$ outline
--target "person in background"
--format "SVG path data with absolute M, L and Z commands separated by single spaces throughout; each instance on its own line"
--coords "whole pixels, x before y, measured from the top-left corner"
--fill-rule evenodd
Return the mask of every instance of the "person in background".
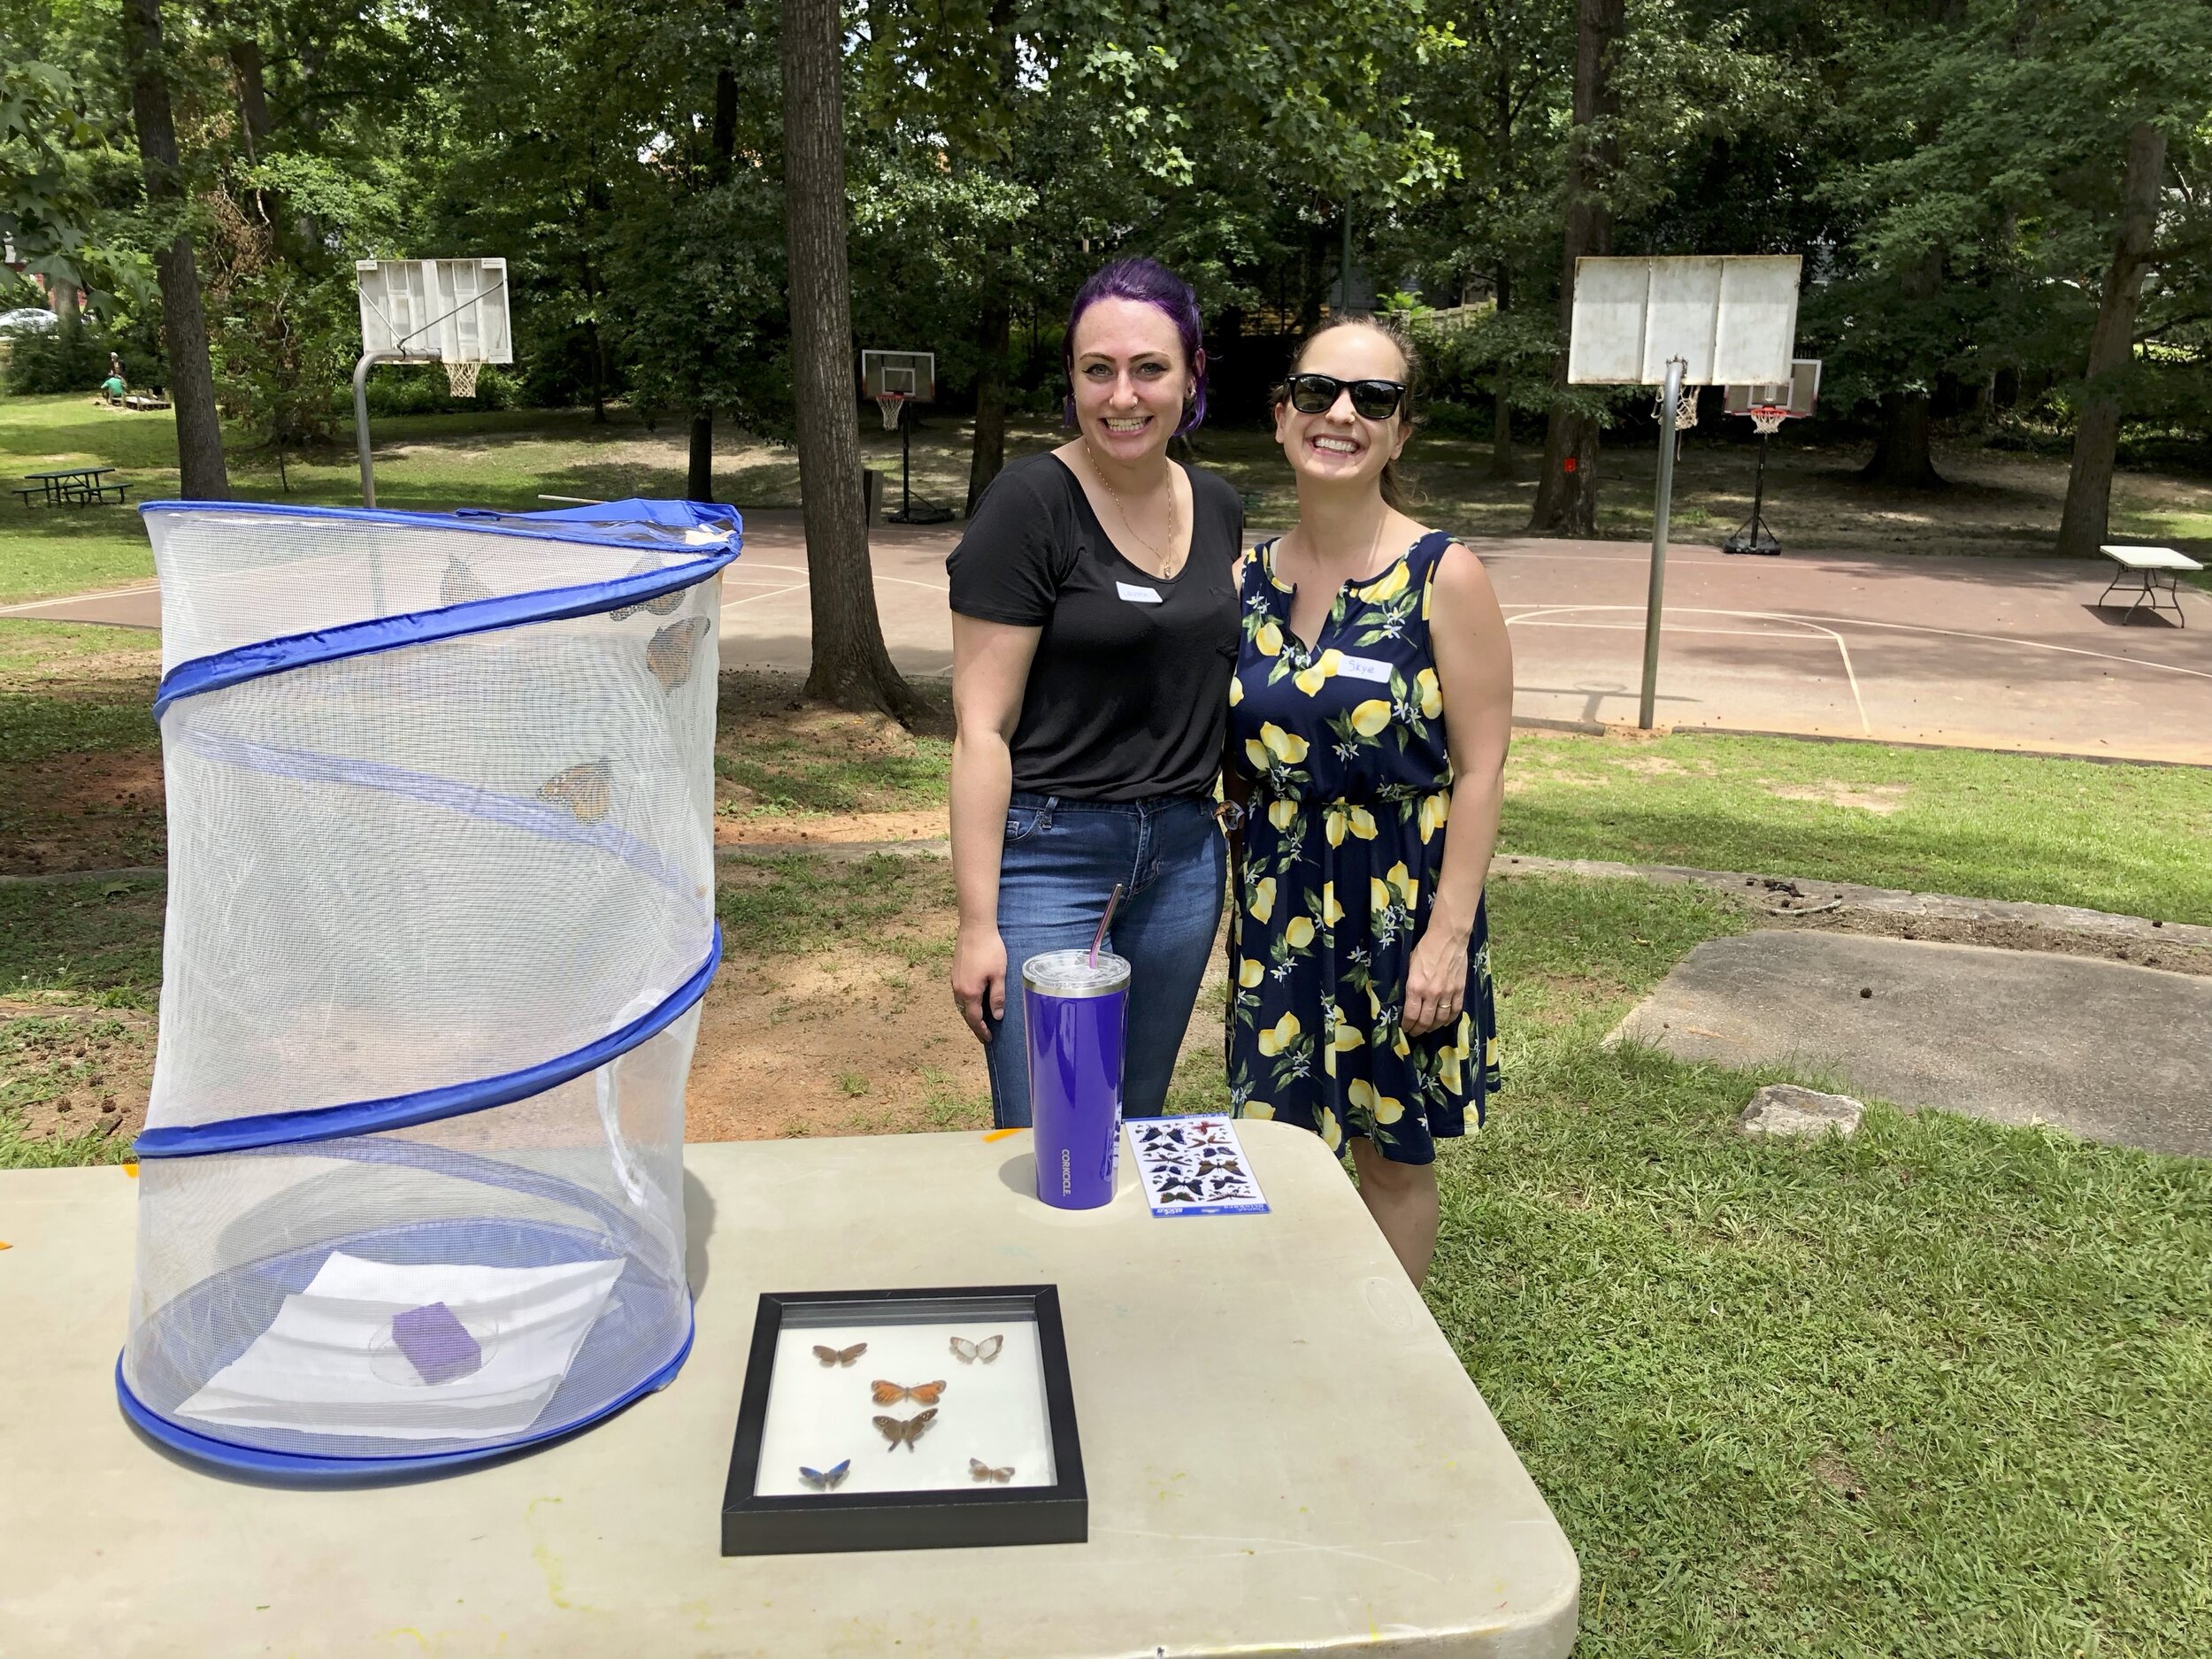
M 1484 884 L 1499 823 L 1514 689 L 1509 641 L 1489 580 L 1472 552 L 1403 511 L 1394 465 L 1410 434 L 1414 351 L 1393 329 L 1356 318 L 1322 327 L 1305 342 L 1276 398 L 1276 436 L 1295 475 L 1300 518 L 1287 534 L 1256 547 L 1241 566 L 1242 641 L 1233 680 L 1226 787 L 1243 808 L 1233 943 L 1227 1074 L 1233 1112 L 1302 1125 L 1353 1158 L 1363 1199 L 1414 1283 L 1425 1279 L 1438 1236 L 1437 1139 L 1462 1134 L 1498 1081 Z
M 990 484 L 948 563 L 954 636 L 951 844 L 960 917 L 950 978 L 955 1003 L 986 1050 L 996 1125 L 1027 1125 L 1031 1111 L 1019 972 L 1031 955 L 1088 946 L 1117 882 L 1127 889 L 1109 935 L 1111 950 L 1131 962 L 1123 1106 L 1131 1116 L 1159 1113 L 1219 925 L 1226 859 L 1214 802 L 1239 633 L 1233 571 L 1243 529 L 1240 497 L 1224 480 L 1168 458 L 1170 439 L 1197 427 L 1205 414 L 1205 365 L 1195 295 L 1179 278 L 1153 260 L 1131 257 L 1100 269 L 1074 298 L 1064 342 L 1071 439 L 1051 452 L 1013 461 Z

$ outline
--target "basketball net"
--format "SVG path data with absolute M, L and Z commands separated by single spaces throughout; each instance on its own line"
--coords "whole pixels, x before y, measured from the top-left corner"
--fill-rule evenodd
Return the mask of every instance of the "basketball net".
M 883 430 L 897 430 L 902 408 L 910 395 L 903 392 L 882 392 L 873 395 L 879 411 Z
M 480 361 L 445 359 L 442 363 L 449 383 L 449 395 L 454 398 L 476 397 L 479 370 L 482 365 Z
M 1783 420 L 1788 417 L 1788 411 L 1781 408 L 1761 407 L 1747 411 L 1757 432 L 1763 436 L 1771 435 L 1778 431 Z
M 1678 432 L 1694 429 L 1698 423 L 1698 386 L 1686 383 L 1682 387 L 1673 415 L 1673 427 Z M 1665 394 L 1663 388 L 1655 394 L 1653 411 L 1655 419 L 1664 419 L 1667 412 Z

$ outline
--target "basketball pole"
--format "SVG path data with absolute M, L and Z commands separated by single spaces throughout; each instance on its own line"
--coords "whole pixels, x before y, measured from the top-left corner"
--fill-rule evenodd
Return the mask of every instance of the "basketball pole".
M 1664 574 L 1677 436 L 1675 419 L 1686 365 L 1681 357 L 1668 357 L 1663 400 L 1640 707 L 1639 729 L 1653 730 L 1659 652 Z

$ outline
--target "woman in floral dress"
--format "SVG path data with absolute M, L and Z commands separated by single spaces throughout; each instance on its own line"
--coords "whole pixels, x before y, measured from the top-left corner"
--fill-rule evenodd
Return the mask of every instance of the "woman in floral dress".
M 1393 465 L 1410 433 L 1411 349 L 1385 326 L 1357 319 L 1323 328 L 1306 342 L 1276 403 L 1277 437 L 1297 477 L 1299 524 L 1241 561 L 1242 642 L 1232 687 L 1227 789 L 1244 809 L 1234 925 L 1228 1067 L 1233 1111 L 1302 1125 L 1353 1157 L 1363 1200 L 1415 1283 L 1425 1279 L 1437 1235 L 1436 1138 L 1463 1134 L 1499 1079 L 1483 887 L 1499 820 L 1512 699 L 1511 648 L 1483 567 L 1469 550 L 1400 511 Z

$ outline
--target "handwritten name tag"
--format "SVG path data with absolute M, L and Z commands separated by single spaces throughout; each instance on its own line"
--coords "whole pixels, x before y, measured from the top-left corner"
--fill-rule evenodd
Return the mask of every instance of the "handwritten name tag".
M 1125 602 L 1147 604 L 1157 604 L 1163 602 L 1162 596 L 1157 591 L 1146 587 L 1117 581 L 1116 586 L 1119 597 Z
M 1393 665 L 1386 660 L 1340 654 L 1336 669 L 1341 676 L 1379 683 L 1388 683 L 1393 672 Z

